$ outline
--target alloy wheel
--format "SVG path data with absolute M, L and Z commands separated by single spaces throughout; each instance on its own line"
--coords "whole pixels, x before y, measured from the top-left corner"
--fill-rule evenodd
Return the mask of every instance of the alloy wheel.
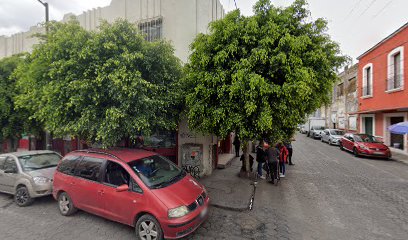
M 359 156 L 358 150 L 355 148 L 353 150 L 354 155 L 357 157 Z
M 63 214 L 67 214 L 69 212 L 70 208 L 70 202 L 67 196 L 66 195 L 62 195 L 59 201 L 59 204 L 60 210 Z
M 26 204 L 30 197 L 29 198 L 29 193 L 28 193 L 26 188 L 19 188 L 16 193 L 16 197 L 15 198 L 18 205 L 22 205 Z
M 158 239 L 158 234 L 157 227 L 154 222 L 150 221 L 143 221 L 139 226 L 139 233 L 140 239 L 147 240 L 154 240 Z

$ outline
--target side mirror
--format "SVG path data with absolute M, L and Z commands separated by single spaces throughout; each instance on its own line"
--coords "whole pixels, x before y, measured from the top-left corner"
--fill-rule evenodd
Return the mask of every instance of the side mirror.
M 121 192 L 128 191 L 129 190 L 129 186 L 125 184 L 122 184 L 124 185 L 119 186 L 116 188 L 116 192 Z
M 6 173 L 17 173 L 17 170 L 15 169 L 7 169 L 3 172 Z

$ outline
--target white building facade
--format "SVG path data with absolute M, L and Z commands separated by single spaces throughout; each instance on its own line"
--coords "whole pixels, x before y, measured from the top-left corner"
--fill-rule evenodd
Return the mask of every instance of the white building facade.
M 225 11 L 219 0 L 112 0 L 111 5 L 104 7 L 100 7 L 86 11 L 76 17 L 82 27 L 88 30 L 94 30 L 99 26 L 101 18 L 111 23 L 117 19 L 125 19 L 138 25 L 140 29 L 148 35 L 148 39 L 153 40 L 159 38 L 163 38 L 171 42 L 175 49 L 175 55 L 186 63 L 189 55 L 189 47 L 192 42 L 198 33 L 207 33 L 209 23 L 224 17 Z M 44 30 L 39 27 L 33 27 L 27 32 L 14 34 L 10 37 L 0 36 L 0 58 L 9 56 L 23 52 L 31 52 L 33 45 L 39 42 L 37 38 L 31 36 Z M 73 14 L 66 14 L 62 21 L 68 21 Z

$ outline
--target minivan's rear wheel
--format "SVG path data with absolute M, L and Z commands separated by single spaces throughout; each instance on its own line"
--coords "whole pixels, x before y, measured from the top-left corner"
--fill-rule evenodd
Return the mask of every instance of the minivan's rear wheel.
M 64 192 L 60 194 L 58 198 L 58 202 L 60 213 L 64 216 L 69 216 L 73 214 L 77 211 L 77 209 L 74 205 L 71 198 L 69 196 L 66 192 Z
M 31 198 L 28 190 L 25 186 L 21 186 L 17 188 L 16 193 L 14 197 L 14 199 L 17 205 L 21 207 L 29 206 L 35 200 Z
M 162 240 L 163 238 L 163 233 L 159 223 L 158 222 L 154 217 L 148 214 L 146 214 L 139 218 L 136 224 L 135 228 L 136 234 L 136 238 L 140 240 Z

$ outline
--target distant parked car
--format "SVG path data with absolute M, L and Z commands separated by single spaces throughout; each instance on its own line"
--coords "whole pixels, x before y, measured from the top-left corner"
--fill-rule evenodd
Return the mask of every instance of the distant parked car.
M 301 125 L 299 128 L 299 132 L 303 134 L 306 134 L 307 133 L 305 125 Z
M 381 141 L 374 136 L 366 134 L 354 134 L 348 133 L 343 136 L 340 143 L 340 149 L 345 150 L 352 152 L 356 156 L 369 156 L 385 158 L 391 158 L 391 152 L 389 148 Z
M 321 134 L 321 141 L 324 142 L 328 143 L 330 145 L 339 145 L 342 137 L 343 137 L 344 133 L 344 131 L 336 129 L 326 129 L 323 132 L 322 136 Z
M 323 132 L 325 128 L 322 126 L 312 126 L 309 133 L 308 134 L 309 137 L 316 139 L 320 139 L 322 134 L 323 134 Z
M 60 213 L 65 216 L 71 215 L 80 209 L 111 220 L 135 227 L 136 239 L 172 239 L 181 238 L 195 231 L 203 222 L 207 218 L 209 198 L 204 187 L 184 171 L 170 161 L 156 153 L 143 150 L 129 149 L 115 149 L 109 150 L 94 149 L 71 152 L 62 159 L 55 173 L 53 195 L 58 201 Z
M 58 153 L 50 151 L 26 151 L 24 152 L 18 152 L 3 154 L 0 155 L 0 192 L 6 193 L 14 195 L 14 200 L 18 206 L 24 207 L 30 205 L 34 200 L 34 198 L 50 195 L 52 192 L 52 186 L 53 176 L 57 165 L 61 157 Z

